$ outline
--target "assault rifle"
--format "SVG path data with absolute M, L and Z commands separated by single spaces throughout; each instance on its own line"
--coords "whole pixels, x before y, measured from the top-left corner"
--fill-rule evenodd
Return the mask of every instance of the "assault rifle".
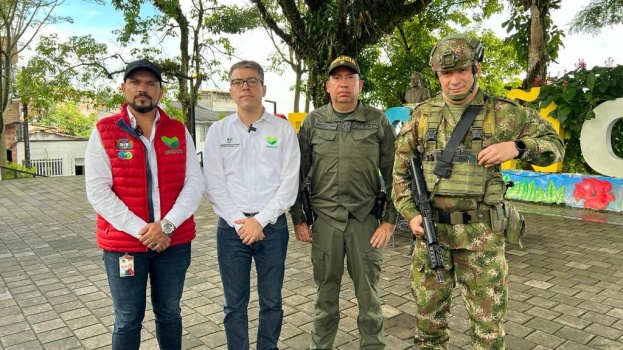
M 429 264 L 431 269 L 435 270 L 439 282 L 443 282 L 442 270 L 446 267 L 444 265 L 441 251 L 442 245 L 438 242 L 433 221 L 433 215 L 427 191 L 422 169 L 422 164 L 420 156 L 416 156 L 411 158 L 410 162 L 412 179 L 413 195 L 414 201 L 422 217 L 422 225 L 424 229 L 424 238 L 426 242 Z

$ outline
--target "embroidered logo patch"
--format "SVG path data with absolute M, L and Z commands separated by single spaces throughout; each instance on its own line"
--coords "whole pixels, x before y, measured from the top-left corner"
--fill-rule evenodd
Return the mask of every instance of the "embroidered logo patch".
M 174 136 L 175 137 L 170 138 L 166 136 L 162 136 L 161 139 L 165 144 L 166 145 L 171 148 L 177 148 L 179 145 L 179 141 L 178 137 Z
M 166 136 L 162 136 L 161 139 L 163 143 L 171 149 L 163 151 L 165 152 L 163 153 L 167 155 L 174 154 L 180 154 L 184 152 L 182 149 L 178 149 L 179 145 L 179 141 L 178 137 L 175 136 L 170 138 Z
M 116 139 L 116 146 L 118 154 L 118 158 L 122 160 L 128 160 L 132 159 L 133 155 L 131 151 L 130 151 L 133 147 L 132 140 L 127 138 Z
M 132 142 L 130 139 L 126 138 L 121 138 L 123 139 L 117 139 L 116 144 L 117 149 L 122 150 L 127 149 L 131 149 L 132 147 Z
M 222 142 L 220 145 L 221 148 L 235 148 L 240 147 L 240 143 L 236 142 L 235 141 L 233 137 L 226 137 L 225 142 Z
M 128 151 L 118 151 L 118 158 L 122 160 L 128 160 L 132 159 L 133 155 L 132 152 Z
M 267 138 L 266 136 L 266 141 L 268 144 L 265 148 L 278 149 L 278 138 L 276 137 L 268 136 Z

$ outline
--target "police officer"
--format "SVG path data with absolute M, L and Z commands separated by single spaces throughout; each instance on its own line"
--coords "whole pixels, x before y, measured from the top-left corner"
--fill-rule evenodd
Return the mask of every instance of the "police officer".
M 339 298 L 345 255 L 349 274 L 353 281 L 359 309 L 358 323 L 360 349 L 383 349 L 385 345 L 381 304 L 376 287 L 380 277 L 383 251 L 393 232 L 397 214 L 390 200 L 382 216 L 378 219 L 372 214 L 377 195 L 390 199 L 390 187 L 384 188 L 383 183 L 391 185 L 391 174 L 395 150 L 392 128 L 387 118 L 381 111 L 361 103 L 358 98 L 363 87 L 358 64 L 352 57 L 340 56 L 330 64 L 326 87 L 332 102 L 311 112 L 302 124 L 298 135 L 301 154 L 301 175 L 310 176 L 312 209 L 317 216 L 312 229 L 303 220 L 300 198 L 291 210 L 296 238 L 301 241 L 312 243 L 312 256 L 314 279 L 318 287 L 311 349 L 332 349 L 340 318 Z
M 458 285 L 467 307 L 473 349 L 505 349 L 503 321 L 507 308 L 508 296 L 507 278 L 508 266 L 504 255 L 505 245 L 505 232 L 510 230 L 503 197 L 505 189 L 499 165 L 503 162 L 514 159 L 541 166 L 546 166 L 561 160 L 564 152 L 562 142 L 550 124 L 539 116 L 535 110 L 522 107 L 510 99 L 488 97 L 478 86 L 484 48 L 476 37 L 466 34 L 454 34 L 441 39 L 431 52 L 430 65 L 439 80 L 442 92 L 415 107 L 411 118 L 403 127 L 397 137 L 394 170 L 394 192 L 392 196 L 397 210 L 405 217 L 417 239 L 411 267 L 411 287 L 417 305 L 415 343 L 420 349 L 447 349 L 449 337 L 447 328 L 453 286 Z M 409 161 L 416 153 L 422 157 L 423 171 L 427 188 L 432 197 L 431 202 L 438 240 L 448 248 L 443 250 L 445 268 L 443 275 L 444 282 L 439 282 L 436 273 L 428 268 L 427 250 L 423 239 L 422 217 L 413 201 Z M 477 115 L 451 157 L 451 174 L 447 177 L 436 175 L 435 168 L 455 129 L 469 106 L 476 106 Z

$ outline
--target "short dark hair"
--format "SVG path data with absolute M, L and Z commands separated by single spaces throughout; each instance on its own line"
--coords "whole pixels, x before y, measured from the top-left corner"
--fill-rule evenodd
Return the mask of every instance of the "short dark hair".
M 229 71 L 228 77 L 231 81 L 231 78 L 232 74 L 235 69 L 246 68 L 256 70 L 258 73 L 258 79 L 262 81 L 263 84 L 264 80 L 264 71 L 261 65 L 254 61 L 243 60 L 232 65 Z

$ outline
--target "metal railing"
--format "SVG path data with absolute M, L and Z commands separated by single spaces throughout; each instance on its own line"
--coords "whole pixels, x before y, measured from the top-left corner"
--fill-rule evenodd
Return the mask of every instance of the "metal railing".
M 0 168 L 5 170 L 8 174 L 8 172 L 12 172 L 13 173 L 13 177 L 7 179 L 17 179 L 18 177 L 18 173 L 28 174 L 28 175 L 33 177 L 34 178 L 38 176 L 41 177 L 47 177 L 46 175 L 25 171 L 11 168 L 3 166 L 0 166 Z
M 46 158 L 47 159 L 30 159 L 30 167 L 36 167 L 37 173 L 42 174 L 49 176 L 63 176 L 63 159 L 59 158 L 54 159 L 50 159 Z

